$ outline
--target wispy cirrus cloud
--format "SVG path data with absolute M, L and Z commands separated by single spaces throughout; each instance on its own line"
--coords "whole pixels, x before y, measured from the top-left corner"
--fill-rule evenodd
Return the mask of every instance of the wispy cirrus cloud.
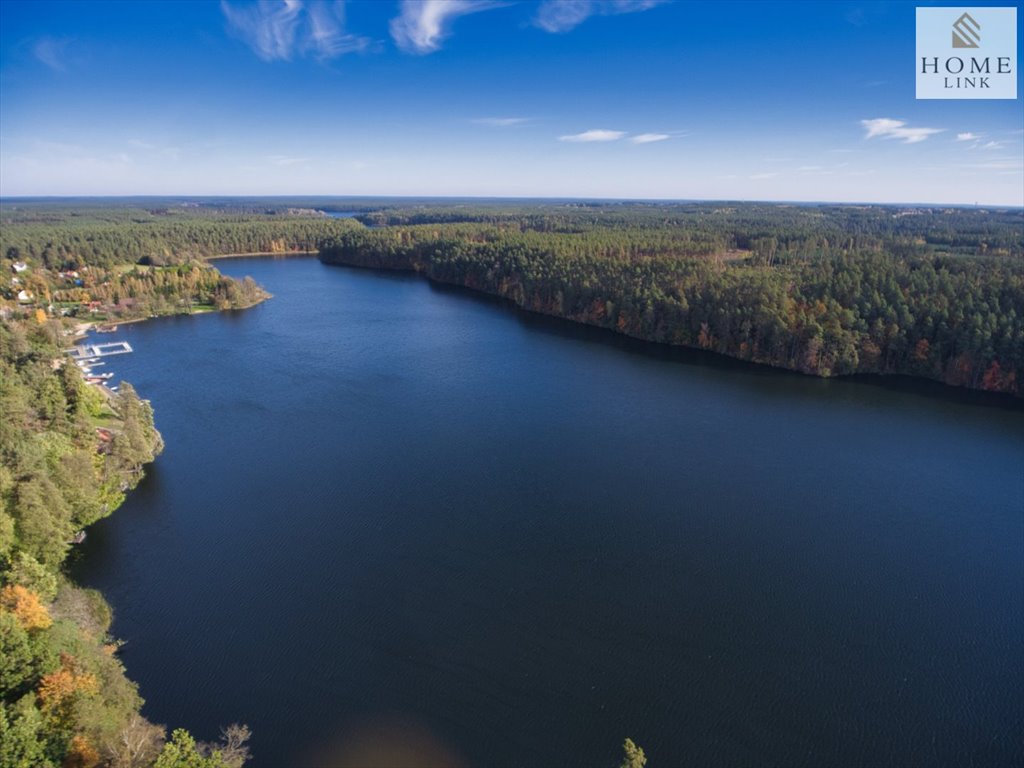
M 645 11 L 667 2 L 667 0 L 545 0 L 540 6 L 534 19 L 534 25 L 550 33 L 559 33 L 568 32 L 594 15 L 608 16 Z
M 367 50 L 371 44 L 370 38 L 349 34 L 344 31 L 344 4 L 342 0 L 313 0 L 305 4 L 302 0 L 261 0 L 253 4 L 240 6 L 221 0 L 221 9 L 225 17 L 229 31 L 248 45 L 263 61 L 290 60 L 296 55 L 311 55 L 321 61 L 334 58 L 343 54 Z
M 370 38 L 344 32 L 344 0 L 334 0 L 334 2 L 311 2 L 307 9 L 308 24 L 306 37 L 303 42 L 304 49 L 313 52 L 318 59 L 329 59 L 348 53 L 365 51 L 371 46 Z
M 981 135 L 970 132 L 962 132 L 957 134 L 956 141 L 962 142 L 967 141 L 975 141 L 981 138 Z
M 500 7 L 504 4 L 493 0 L 402 0 L 399 15 L 390 21 L 390 33 L 396 45 L 406 53 L 426 54 L 439 50 L 443 41 L 450 33 L 450 28 L 455 19 L 462 16 Z
M 36 41 L 32 46 L 32 53 L 36 59 L 54 71 L 61 72 L 67 70 L 68 48 L 71 40 L 67 38 L 57 38 L 45 36 Z
M 645 144 L 663 141 L 671 138 L 671 134 L 657 133 L 643 133 L 630 137 L 629 141 L 634 144 Z
M 559 141 L 576 143 L 617 141 L 625 136 L 627 132 L 614 130 L 600 129 L 592 129 L 577 134 L 563 135 L 559 137 Z
M 510 127 L 524 124 L 530 122 L 531 118 L 523 117 L 486 117 L 471 120 L 474 124 L 492 127 Z
M 866 131 L 865 139 L 879 137 L 885 139 L 897 139 L 906 144 L 918 143 L 925 140 L 930 136 L 944 131 L 944 129 L 908 126 L 905 121 L 888 118 L 876 118 L 859 121 Z

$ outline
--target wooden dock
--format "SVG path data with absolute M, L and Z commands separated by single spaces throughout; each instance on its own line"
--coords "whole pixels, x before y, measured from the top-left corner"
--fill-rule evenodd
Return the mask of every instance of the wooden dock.
M 65 353 L 74 360 L 85 360 L 113 355 L 130 353 L 134 351 L 127 341 L 119 341 L 115 342 L 98 344 L 82 344 L 66 350 Z

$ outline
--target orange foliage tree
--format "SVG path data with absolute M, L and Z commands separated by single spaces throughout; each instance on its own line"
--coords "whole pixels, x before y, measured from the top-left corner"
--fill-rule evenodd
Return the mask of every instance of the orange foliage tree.
M 100 763 L 100 755 L 97 750 L 85 736 L 78 734 L 71 739 L 68 751 L 61 768 L 94 768 Z
M 16 617 L 24 630 L 29 631 L 49 628 L 52 624 L 52 620 L 46 608 L 35 593 L 20 585 L 9 585 L 0 590 L 0 607 L 9 611 Z
M 46 717 L 66 727 L 72 725 L 74 704 L 81 697 L 97 695 L 99 688 L 96 676 L 80 669 L 77 660 L 69 654 L 62 652 L 60 668 L 42 678 L 37 691 L 40 709 Z

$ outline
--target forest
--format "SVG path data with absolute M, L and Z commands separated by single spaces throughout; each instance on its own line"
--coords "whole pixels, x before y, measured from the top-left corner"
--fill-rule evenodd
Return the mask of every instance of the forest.
M 865 206 L 578 204 L 508 210 L 490 207 L 387 209 L 358 216 L 373 228 L 351 229 L 319 243 L 320 257 L 326 263 L 420 272 L 430 279 L 502 296 L 526 309 L 606 328 L 648 341 L 706 349 L 732 357 L 824 377 L 855 374 L 902 374 L 937 380 L 947 384 L 1020 396 L 1024 362 L 1024 218 L 1020 210 L 926 209 Z
M 56 270 L 85 266 L 107 268 L 124 263 L 160 266 L 185 263 L 213 255 L 244 253 L 282 253 L 311 251 L 320 238 L 349 229 L 353 223 L 345 219 L 333 219 L 312 209 L 289 207 L 282 208 L 221 206 L 169 205 L 162 201 L 160 205 L 138 208 L 128 205 L 104 207 L 38 203 L 18 203 L 0 206 L 0 252 L 9 260 L 30 262 L 47 269 Z
M 173 206 L 164 201 L 141 209 L 130 204 L 112 205 L 22 202 L 0 206 L 0 245 L 6 278 L 0 282 L 0 299 L 6 299 L 8 312 L 25 315 L 39 312 L 90 321 L 114 321 L 208 310 L 245 308 L 269 297 L 250 280 L 235 281 L 224 277 L 204 259 L 211 256 L 241 253 L 293 254 L 311 251 L 320 239 L 359 225 L 350 220 L 334 219 L 310 208 L 239 207 L 221 204 L 198 208 L 195 203 Z
M 176 731 L 168 741 L 163 727 L 148 722 L 138 713 L 143 702 L 117 656 L 118 642 L 109 635 L 111 612 L 100 593 L 76 586 L 61 572 L 76 533 L 116 509 L 142 476 L 143 469 L 164 447 L 149 405 L 124 381 L 116 393 L 85 383 L 79 368 L 61 354 L 67 330 L 54 319 L 43 323 L 4 320 L 0 327 L 0 542 L 0 767 L 15 768 L 114 766 L 120 768 L 190 766 L 201 768 L 237 768 L 246 760 L 248 731 L 239 725 L 226 728 L 222 744 L 198 745 L 186 731 Z

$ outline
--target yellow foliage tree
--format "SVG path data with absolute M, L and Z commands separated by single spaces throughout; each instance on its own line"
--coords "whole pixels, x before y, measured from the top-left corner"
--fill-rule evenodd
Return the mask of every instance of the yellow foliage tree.
M 37 692 L 40 709 L 45 716 L 66 726 L 72 725 L 73 704 L 79 697 L 96 695 L 99 690 L 98 680 L 92 673 L 81 671 L 75 658 L 69 654 L 61 653 L 61 668 L 41 678 Z
M 74 736 L 71 740 L 67 754 L 61 768 L 94 768 L 100 763 L 100 755 L 97 750 L 85 736 L 80 734 Z
M 0 607 L 9 611 L 16 617 L 24 630 L 29 631 L 49 628 L 52 624 L 52 620 L 46 607 L 40 602 L 39 598 L 35 593 L 20 585 L 9 585 L 0 590 Z

